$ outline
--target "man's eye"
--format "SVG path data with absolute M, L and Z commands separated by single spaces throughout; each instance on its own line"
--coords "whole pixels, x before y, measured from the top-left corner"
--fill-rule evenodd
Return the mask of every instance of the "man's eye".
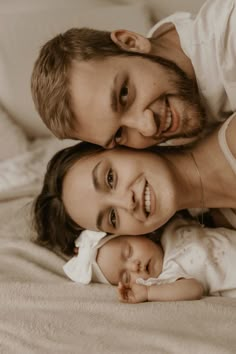
M 123 130 L 121 126 L 117 131 L 115 135 L 115 141 L 118 145 L 119 144 L 122 138 L 122 132 Z
M 126 84 L 121 88 L 120 95 L 120 104 L 124 106 L 127 103 L 127 99 L 129 91 L 127 86 Z
M 107 183 L 111 189 L 112 187 L 113 189 L 114 184 L 114 180 L 113 171 L 112 169 L 109 169 L 107 176 Z
M 111 209 L 110 216 L 110 222 L 115 229 L 116 226 L 116 214 L 114 209 Z

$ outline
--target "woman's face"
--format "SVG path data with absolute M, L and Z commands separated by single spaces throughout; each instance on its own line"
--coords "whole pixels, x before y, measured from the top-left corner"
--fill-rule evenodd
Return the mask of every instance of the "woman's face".
M 98 265 L 106 278 L 111 284 L 116 285 L 120 282 L 124 284 L 130 284 L 135 283 L 138 278 L 146 280 L 149 278 L 158 277 L 162 270 L 163 260 L 163 251 L 160 245 L 157 244 L 143 236 L 120 236 L 110 240 L 106 243 L 98 250 L 97 261 Z
M 63 191 L 62 196 L 65 207 L 71 218 L 83 228 L 98 231 L 104 231 L 108 233 L 127 234 L 134 235 L 147 233 L 152 231 L 163 225 L 176 211 L 175 179 L 166 160 L 155 154 L 146 151 L 138 151 L 121 148 L 109 150 L 89 156 L 77 161 L 68 172 L 65 177 L 63 184 Z

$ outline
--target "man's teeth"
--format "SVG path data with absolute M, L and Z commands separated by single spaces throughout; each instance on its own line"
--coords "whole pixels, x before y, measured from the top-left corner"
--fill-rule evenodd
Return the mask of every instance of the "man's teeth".
M 149 214 L 150 213 L 151 205 L 150 190 L 148 184 L 146 183 L 144 195 L 144 204 L 145 212 Z
M 172 123 L 172 113 L 169 107 L 167 107 L 167 114 L 165 124 L 165 126 L 164 126 L 162 131 L 164 132 L 168 130 L 170 127 Z

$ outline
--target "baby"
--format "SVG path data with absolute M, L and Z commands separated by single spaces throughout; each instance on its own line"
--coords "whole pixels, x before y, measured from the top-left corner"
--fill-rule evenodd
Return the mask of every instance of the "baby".
M 154 241 L 144 236 L 107 236 L 103 233 L 84 231 L 76 241 L 76 245 L 79 249 L 78 255 L 74 257 L 63 267 L 67 276 L 76 282 L 87 284 L 92 281 L 117 285 L 120 302 L 137 303 L 147 301 L 167 301 L 196 300 L 207 295 L 236 297 L 236 280 L 234 269 L 236 269 L 236 231 L 224 228 L 204 228 L 198 223 L 180 218 L 176 218 L 167 224 L 159 241 Z

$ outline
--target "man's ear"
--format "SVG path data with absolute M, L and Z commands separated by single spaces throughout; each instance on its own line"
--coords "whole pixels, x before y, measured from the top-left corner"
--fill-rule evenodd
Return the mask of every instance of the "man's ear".
M 114 43 L 118 46 L 125 51 L 144 53 L 146 54 L 150 53 L 151 49 L 151 44 L 149 40 L 141 35 L 127 30 L 117 30 L 111 32 L 111 38 Z

